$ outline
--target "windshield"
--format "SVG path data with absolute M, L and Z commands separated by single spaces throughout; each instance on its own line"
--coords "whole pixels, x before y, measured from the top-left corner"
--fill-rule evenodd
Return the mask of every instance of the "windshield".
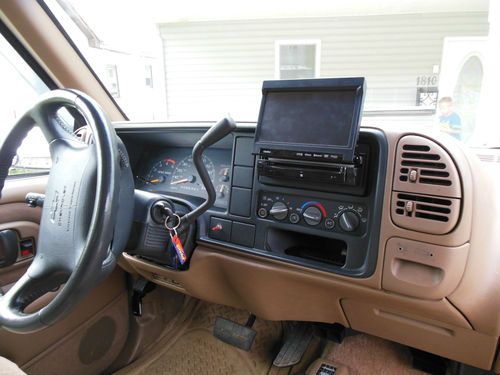
M 263 80 L 338 77 L 366 77 L 367 89 L 362 125 L 403 126 L 417 130 L 424 129 L 444 133 L 471 146 L 492 147 L 500 145 L 500 131 L 494 102 L 500 82 L 500 0 L 468 0 L 413 1 L 405 0 L 301 1 L 263 1 L 241 2 L 190 0 L 175 3 L 156 1 L 127 2 L 115 0 L 46 0 L 48 5 L 127 116 L 133 121 L 213 121 L 229 112 L 237 121 L 257 121 Z

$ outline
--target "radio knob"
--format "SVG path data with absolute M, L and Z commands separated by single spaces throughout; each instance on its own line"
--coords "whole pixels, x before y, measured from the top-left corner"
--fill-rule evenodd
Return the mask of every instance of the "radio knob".
M 277 220 L 284 220 L 288 215 L 288 209 L 287 205 L 281 202 L 275 202 L 271 208 L 269 212 L 272 217 Z
M 345 211 L 340 215 L 339 219 L 339 223 L 340 227 L 343 231 L 349 232 L 353 232 L 354 231 L 359 227 L 360 221 L 358 214 L 353 211 Z
M 268 214 L 267 210 L 265 210 L 267 209 L 262 207 L 260 208 L 259 208 L 257 213 L 260 218 L 266 218 Z
M 314 206 L 310 206 L 305 209 L 302 215 L 303 215 L 304 221 L 308 224 L 312 226 L 315 226 L 321 223 L 322 217 L 323 219 L 322 213 L 319 208 L 318 208 Z

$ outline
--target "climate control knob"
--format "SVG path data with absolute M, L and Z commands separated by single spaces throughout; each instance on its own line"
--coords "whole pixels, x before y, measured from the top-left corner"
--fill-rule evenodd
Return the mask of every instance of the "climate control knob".
M 359 215 L 353 211 L 344 211 L 340 216 L 338 220 L 339 220 L 339 225 L 342 230 L 348 232 L 353 232 L 359 227 L 360 221 Z
M 269 212 L 272 217 L 277 220 L 284 220 L 288 215 L 288 208 L 286 204 L 282 202 L 275 202 L 272 206 Z
M 308 224 L 312 226 L 315 226 L 321 223 L 323 216 L 321 211 L 318 207 L 312 206 L 310 206 L 306 208 L 302 214 L 304 221 Z

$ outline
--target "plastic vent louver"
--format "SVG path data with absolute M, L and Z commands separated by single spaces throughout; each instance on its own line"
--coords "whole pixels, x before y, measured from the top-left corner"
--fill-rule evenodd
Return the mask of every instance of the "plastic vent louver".
M 458 172 L 453 161 L 447 152 L 440 146 L 432 141 L 422 137 L 416 136 L 405 136 L 399 141 L 396 159 L 396 166 L 393 190 L 459 198 L 461 197 L 461 190 Z
M 399 141 L 397 150 L 391 206 L 391 215 L 394 222 L 399 226 L 421 232 L 436 234 L 442 234 L 450 232 L 455 226 L 459 218 L 461 197 L 461 188 L 459 175 L 454 163 L 450 156 L 441 146 L 426 138 L 417 136 L 405 136 Z
M 394 221 L 400 226 L 406 228 L 428 233 L 437 234 L 442 234 L 451 231 L 457 222 L 460 209 L 460 200 L 453 198 L 445 198 L 422 195 L 397 192 L 393 192 L 392 201 L 392 216 Z

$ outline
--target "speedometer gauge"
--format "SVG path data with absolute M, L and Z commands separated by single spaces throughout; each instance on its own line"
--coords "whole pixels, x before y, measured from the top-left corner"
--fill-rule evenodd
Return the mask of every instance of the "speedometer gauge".
M 152 167 L 147 174 L 143 179 L 146 184 L 155 185 L 162 184 L 169 181 L 173 171 L 176 164 L 175 160 L 169 158 L 167 159 L 163 159 L 156 162 Z
M 205 189 L 195 168 L 193 161 L 192 156 L 188 156 L 179 162 L 173 172 L 170 184 L 171 191 L 183 191 L 200 196 L 204 196 L 205 192 Z M 203 162 L 209 174 L 211 180 L 214 181 L 215 175 L 215 167 L 213 162 L 209 158 L 204 155 L 203 158 Z
M 173 148 L 150 151 L 141 166 L 140 174 L 135 176 L 138 189 L 179 197 L 190 201 L 194 204 L 198 204 L 207 198 L 207 191 L 196 169 L 191 155 L 192 149 L 182 147 L 171 147 Z M 231 151 L 224 149 L 208 149 L 201 157 L 216 193 L 216 199 L 214 205 L 217 209 L 227 209 L 231 190 Z

